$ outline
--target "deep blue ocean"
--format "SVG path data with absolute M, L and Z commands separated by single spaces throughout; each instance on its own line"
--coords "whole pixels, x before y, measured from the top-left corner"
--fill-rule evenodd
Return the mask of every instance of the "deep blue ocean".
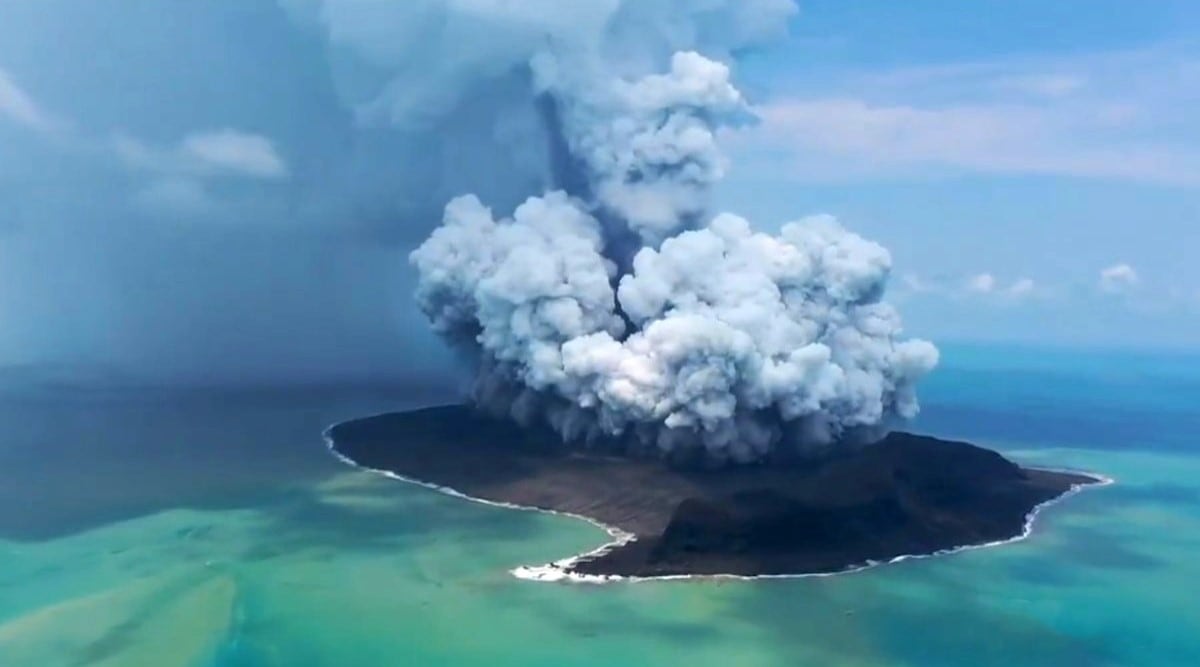
M 571 519 L 481 506 L 349 468 L 327 454 L 320 431 L 332 421 L 429 402 L 404 390 L 332 387 L 281 390 L 103 391 L 73 387 L 4 387 L 0 395 L 0 667 L 108 666 L 333 667 L 388 665 L 624 665 L 1008 667 L 1123 666 L 1188 667 L 1200 661 L 1200 354 L 1084 350 L 991 345 L 943 345 L 943 364 L 922 386 L 923 413 L 910 429 L 994 447 L 1025 463 L 1093 470 L 1117 479 L 1114 485 L 1082 492 L 1042 512 L 1029 539 L 1014 544 L 904 562 L 834 577 L 742 582 L 705 580 L 597 585 L 548 584 L 517 580 L 508 570 L 584 551 L 607 539 L 599 529 Z

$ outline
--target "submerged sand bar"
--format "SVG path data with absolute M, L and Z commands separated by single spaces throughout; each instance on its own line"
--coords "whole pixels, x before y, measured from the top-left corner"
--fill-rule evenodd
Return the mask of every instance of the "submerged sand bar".
M 609 527 L 620 539 L 607 549 L 559 564 L 563 575 L 641 577 L 692 575 L 774 575 L 832 573 L 907 556 L 932 554 L 967 546 L 994 543 L 1022 536 L 1034 509 L 1080 486 L 1104 481 L 1086 474 L 1019 467 L 993 451 L 967 444 L 898 432 L 851 455 L 815 465 L 746 466 L 719 470 L 684 470 L 652 460 L 597 455 L 563 447 L 549 431 L 522 429 L 508 422 L 484 418 L 465 406 L 445 406 L 348 421 L 331 427 L 327 434 L 334 452 L 356 464 L 487 501 L 581 516 Z

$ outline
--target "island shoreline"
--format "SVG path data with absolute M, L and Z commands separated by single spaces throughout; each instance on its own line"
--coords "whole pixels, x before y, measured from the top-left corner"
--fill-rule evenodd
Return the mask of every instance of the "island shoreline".
M 901 554 L 885 560 L 872 560 L 831 571 L 750 574 L 728 573 L 688 573 L 653 575 L 593 574 L 571 571 L 576 565 L 612 552 L 639 540 L 636 534 L 585 515 L 561 510 L 478 497 L 455 488 L 363 464 L 339 450 L 332 434 L 335 429 L 346 424 L 395 414 L 390 411 L 337 422 L 326 427 L 322 433 L 327 449 L 339 461 L 353 468 L 436 491 L 451 497 L 494 507 L 543 513 L 584 521 L 604 531 L 611 539 L 590 550 L 541 565 L 520 565 L 508 571 L 512 576 L 526 581 L 599 584 L 621 582 L 675 581 L 697 579 L 734 580 L 780 579 L 826 577 L 854 573 L 911 560 L 951 555 L 965 551 L 1013 544 L 1031 537 L 1038 516 L 1042 511 L 1071 497 L 1088 487 L 1102 488 L 1116 483 L 1114 478 L 1096 472 L 1065 468 L 1022 468 L 1026 470 L 1079 476 L 1091 480 L 1073 483 L 1065 491 L 1034 506 L 1025 514 L 1020 532 L 1008 538 L 941 549 L 925 553 Z

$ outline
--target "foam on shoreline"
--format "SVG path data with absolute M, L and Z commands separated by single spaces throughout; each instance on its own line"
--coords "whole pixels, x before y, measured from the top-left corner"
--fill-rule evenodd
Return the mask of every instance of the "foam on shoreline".
M 538 566 L 519 566 L 509 571 L 516 578 L 530 581 L 602 584 L 617 582 L 667 581 L 697 579 L 716 579 L 743 580 L 827 577 L 853 573 L 880 566 L 916 559 L 944 556 L 965 551 L 1006 545 L 1024 540 L 1030 536 L 1037 516 L 1042 510 L 1068 498 L 1086 488 L 1107 486 L 1115 483 L 1115 479 L 1098 473 L 1062 468 L 1036 468 L 1043 471 L 1075 474 L 1090 477 L 1095 482 L 1073 484 L 1067 491 L 1035 506 L 1026 514 L 1021 533 L 1012 537 L 991 542 L 965 545 L 924 554 L 903 554 L 887 560 L 871 561 L 836 571 L 786 574 L 741 575 L 735 574 L 687 574 L 644 576 L 602 575 L 583 574 L 571 571 L 576 564 L 601 555 L 635 541 L 635 535 L 583 515 L 544 508 L 490 500 L 471 496 L 452 488 L 404 476 L 391 471 L 362 465 L 338 451 L 331 435 L 334 423 L 321 433 L 327 448 L 336 459 L 352 467 L 433 490 L 457 498 L 490 506 L 543 513 L 585 521 L 605 531 L 613 539 L 592 550 Z

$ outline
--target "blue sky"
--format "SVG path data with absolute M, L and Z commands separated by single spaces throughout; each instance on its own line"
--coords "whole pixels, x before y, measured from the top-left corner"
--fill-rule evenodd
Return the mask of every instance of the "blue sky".
M 759 103 L 760 125 L 730 137 L 735 164 L 721 201 L 765 225 L 815 210 L 825 211 L 890 248 L 897 263 L 892 296 L 902 307 L 910 331 L 942 339 L 992 340 L 1142 347 L 1196 347 L 1200 342 L 1200 194 L 1200 45 L 1200 5 L 1193 2 L 1136 3 L 1115 1 L 841 2 L 816 0 L 803 3 L 787 41 L 745 57 L 738 74 Z
M 442 375 L 447 356 L 412 303 L 413 278 L 404 257 L 436 223 L 445 200 L 470 191 L 503 211 L 544 186 L 545 154 L 538 152 L 527 78 L 530 27 L 569 31 L 582 22 L 551 0 L 531 0 L 519 8 L 488 0 L 430 0 L 410 4 L 323 0 L 247 0 L 240 2 L 10 0 L 0 26 L 0 367 L 34 364 L 94 365 L 203 380 L 349 376 Z M 895 266 L 888 298 L 899 306 L 910 333 L 935 340 L 1197 349 L 1200 337 L 1200 113 L 1200 2 L 1095 0 L 856 1 L 806 0 L 783 41 L 738 55 L 734 73 L 761 120 L 722 136 L 732 164 L 717 203 L 765 228 L 822 211 L 891 249 Z M 470 20 L 447 33 L 443 15 L 417 10 L 445 5 L 509 10 L 510 32 Z M 314 6 L 344 10 L 341 35 L 303 15 Z M 539 6 L 562 16 L 536 17 Z

